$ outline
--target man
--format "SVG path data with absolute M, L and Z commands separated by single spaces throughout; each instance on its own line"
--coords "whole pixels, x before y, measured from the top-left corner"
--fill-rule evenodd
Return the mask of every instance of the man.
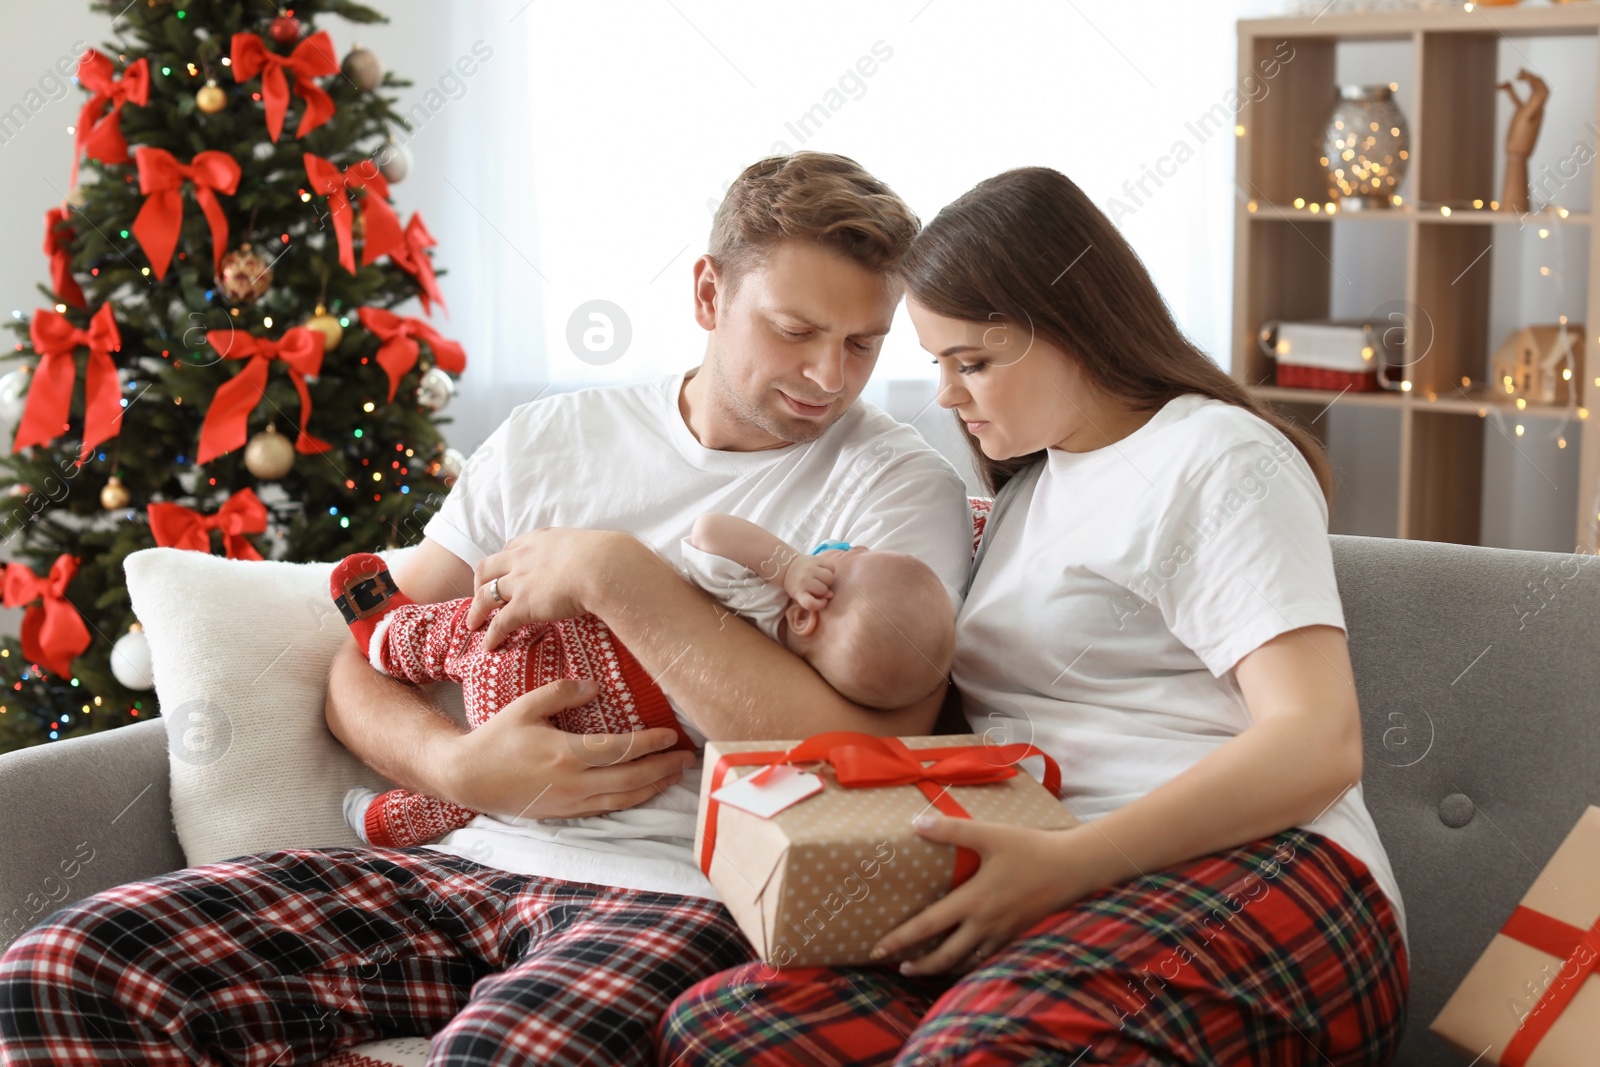
M 519 697 L 477 730 L 465 734 L 420 692 L 372 671 L 351 643 L 336 661 L 329 683 L 328 725 L 346 745 L 392 781 L 488 813 L 434 845 L 408 849 L 317 849 L 270 853 L 111 890 L 67 909 L 21 939 L 0 962 L 0 1063 L 121 1063 L 135 1050 L 147 1064 L 303 1062 L 375 1036 L 435 1033 L 431 1063 L 647 1063 L 659 1015 L 689 984 L 749 958 L 750 948 L 691 860 L 698 767 L 667 728 L 607 736 L 562 734 L 543 720 L 595 697 L 592 683 L 559 682 Z M 395 580 L 410 598 L 427 603 L 475 592 L 474 565 L 542 526 L 622 531 L 670 563 L 700 513 L 739 514 L 799 544 L 837 539 L 915 554 L 935 569 L 958 602 L 971 548 L 966 496 L 958 475 L 910 429 L 859 403 L 901 292 L 892 272 L 918 223 L 889 189 L 842 156 L 802 153 L 755 163 L 731 186 L 694 273 L 695 318 L 710 334 L 701 367 L 641 385 L 604 387 L 542 399 L 517 409 L 478 451 Z M 930 729 L 946 689 L 942 679 L 911 707 L 874 713 L 835 694 L 804 662 L 669 573 L 692 617 L 675 623 L 671 663 L 659 622 L 627 617 L 615 632 L 704 737 L 791 737 L 836 728 L 912 734 Z M 501 595 L 514 603 L 531 592 L 522 572 Z

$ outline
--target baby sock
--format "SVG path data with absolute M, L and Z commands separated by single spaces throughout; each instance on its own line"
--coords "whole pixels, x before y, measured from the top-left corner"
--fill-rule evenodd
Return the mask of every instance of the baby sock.
M 366 815 L 369 807 L 378 795 L 374 790 L 364 786 L 355 786 L 348 791 L 343 802 L 343 814 L 346 822 L 363 842 L 370 844 L 365 827 Z
M 391 610 L 414 602 L 399 590 L 382 558 L 373 553 L 358 553 L 346 557 L 334 567 L 330 583 L 331 595 L 349 627 L 363 656 L 369 656 L 369 645 L 375 629 Z

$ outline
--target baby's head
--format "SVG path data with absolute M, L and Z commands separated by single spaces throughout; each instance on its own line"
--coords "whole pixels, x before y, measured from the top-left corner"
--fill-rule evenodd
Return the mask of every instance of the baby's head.
M 785 645 L 807 660 L 840 694 L 864 706 L 887 709 L 907 706 L 931 692 L 947 678 L 954 656 L 954 609 L 948 592 L 934 571 L 918 559 L 903 553 L 871 550 L 859 546 L 846 551 L 834 549 L 822 553 L 834 563 L 833 597 L 821 612 L 812 612 L 792 600 L 786 611 Z

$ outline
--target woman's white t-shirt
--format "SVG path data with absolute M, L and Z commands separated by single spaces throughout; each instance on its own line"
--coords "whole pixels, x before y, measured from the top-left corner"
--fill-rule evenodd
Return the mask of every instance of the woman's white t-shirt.
M 1242 657 L 1278 634 L 1317 624 L 1346 628 L 1332 561 L 1326 501 L 1306 461 L 1280 431 L 1244 409 L 1194 393 L 1170 400 L 1136 432 L 1107 447 L 1077 454 L 1055 448 L 999 491 L 958 625 L 953 676 L 974 731 L 1011 741 L 1031 741 L 1059 761 L 1069 805 L 1085 821 L 1104 816 L 1172 779 L 1244 730 L 1252 721 L 1232 671 Z M 1405 933 L 1399 889 L 1358 783 L 1304 828 L 1327 836 L 1365 864 L 1389 899 Z
M 754 522 L 796 546 L 836 539 L 907 553 L 928 564 L 946 585 L 957 610 L 970 566 L 972 528 L 965 486 L 954 468 L 913 429 L 860 399 L 816 440 L 759 452 L 708 450 L 689 431 L 678 404 L 686 372 L 645 383 L 594 388 L 546 397 L 518 407 L 475 452 L 424 533 L 470 565 L 498 551 L 515 535 L 548 526 L 623 530 L 636 536 L 681 569 L 683 545 L 697 518 L 707 512 L 731 513 Z M 696 762 L 677 785 L 637 807 L 595 817 L 540 820 L 482 815 L 430 846 L 508 871 L 612 886 L 717 898 L 692 858 L 701 765 Z M 705 739 L 676 704 L 674 710 L 697 746 Z M 794 737 L 815 732 L 795 722 Z

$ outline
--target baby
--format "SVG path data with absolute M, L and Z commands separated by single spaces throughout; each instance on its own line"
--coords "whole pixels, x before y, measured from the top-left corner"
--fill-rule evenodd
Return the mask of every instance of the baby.
M 944 682 L 954 655 L 954 612 L 948 593 L 933 570 L 912 556 L 827 540 L 805 555 L 756 524 L 729 514 L 703 514 L 681 546 L 686 575 L 723 604 L 805 659 L 843 696 L 869 707 L 889 709 L 910 705 Z M 450 679 L 461 684 L 468 725 L 475 730 L 516 697 L 560 678 L 594 678 L 599 690 L 594 700 L 551 717 L 550 724 L 572 733 L 619 732 L 665 726 L 678 731 L 678 748 L 694 751 L 695 745 L 662 690 L 601 620 L 592 615 L 524 626 L 510 633 L 495 651 L 483 650 L 486 627 L 470 632 L 465 624 L 472 597 L 419 606 L 399 591 L 380 557 L 365 552 L 347 557 L 334 568 L 330 590 L 364 655 L 381 672 L 414 684 Z M 422 844 L 469 823 L 478 813 L 438 798 L 401 789 L 379 794 L 359 786 L 347 794 L 343 811 L 349 824 L 369 844 L 400 847 Z

